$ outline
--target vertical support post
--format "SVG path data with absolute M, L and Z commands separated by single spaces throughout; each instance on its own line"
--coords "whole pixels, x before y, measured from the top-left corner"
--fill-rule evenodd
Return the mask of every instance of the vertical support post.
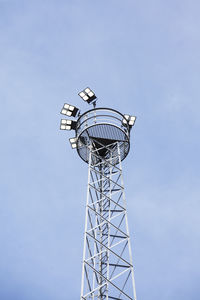
M 134 276 L 133 261 L 131 247 L 130 238 L 128 222 L 127 214 L 127 212 L 125 216 L 126 222 L 126 230 L 129 237 L 128 239 L 129 251 L 130 260 L 132 267 L 131 265 L 131 270 L 132 282 L 133 290 L 134 300 L 136 300 L 136 294 L 135 281 Z M 119 143 L 117 143 L 118 145 L 118 150 L 119 164 L 121 171 L 121 183 L 123 187 L 124 185 L 124 183 L 122 171 L 122 167 L 120 151 Z M 125 195 L 125 191 L 123 191 L 123 200 L 125 208 L 127 206 L 126 201 Z
M 84 239 L 83 254 L 82 270 L 82 274 L 81 289 L 81 299 L 85 299 L 83 298 L 82 298 L 84 287 L 84 259 L 86 255 L 86 244 L 87 234 L 86 236 L 87 229 L 88 215 L 88 211 L 89 195 L 89 188 L 90 176 L 90 172 L 91 156 L 91 152 L 90 150 L 89 156 L 89 160 L 88 177 L 87 194 L 86 206 L 85 223 Z

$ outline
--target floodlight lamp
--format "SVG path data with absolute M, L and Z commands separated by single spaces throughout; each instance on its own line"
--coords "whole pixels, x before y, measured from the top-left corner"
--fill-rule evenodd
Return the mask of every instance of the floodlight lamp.
M 122 121 L 122 124 L 125 126 L 129 125 L 129 129 L 130 128 L 134 125 L 136 118 L 135 116 L 131 116 L 126 114 L 125 113 L 124 118 Z
M 77 94 L 82 98 L 82 99 L 88 103 L 88 104 L 96 102 L 94 100 L 97 98 L 93 91 L 88 87 L 84 89 L 84 90 Z
M 76 138 L 71 138 L 69 139 L 71 146 L 73 149 L 77 148 L 77 138 L 75 137 Z
M 72 105 L 65 103 L 61 111 L 61 114 L 69 116 L 71 116 L 75 117 L 77 114 L 79 110 L 78 108 Z
M 70 129 L 76 130 L 76 126 L 77 122 L 75 121 L 62 119 L 61 122 L 60 129 L 63 130 L 72 130 Z

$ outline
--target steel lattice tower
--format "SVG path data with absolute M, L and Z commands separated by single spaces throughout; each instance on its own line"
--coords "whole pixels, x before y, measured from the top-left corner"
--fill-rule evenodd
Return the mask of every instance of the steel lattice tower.
M 102 300 L 107 299 L 124 300 L 129 299 L 136 300 L 136 295 L 132 257 L 128 224 L 123 180 L 122 173 L 122 162 L 128 154 L 130 146 L 130 131 L 135 121 L 136 117 L 132 117 L 128 115 L 124 115 L 117 111 L 109 108 L 97 108 L 94 104 L 94 108 L 82 114 L 79 113 L 77 121 L 65 120 L 61 120 L 61 129 L 74 129 L 77 135 L 70 140 L 72 148 L 76 148 L 79 155 L 88 165 L 88 180 L 84 240 L 81 292 L 81 300 L 97 299 Z M 79 94 L 88 103 L 96 101 L 96 95 L 88 88 Z M 78 112 L 77 108 L 66 103 L 60 113 L 70 116 L 76 116 Z

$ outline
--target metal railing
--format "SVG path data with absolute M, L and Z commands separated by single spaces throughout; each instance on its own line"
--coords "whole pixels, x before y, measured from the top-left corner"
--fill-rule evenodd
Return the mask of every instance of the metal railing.
M 121 113 L 115 110 L 108 108 L 95 108 L 81 115 L 77 121 L 77 128 L 76 130 L 77 136 L 83 131 L 87 129 L 89 127 L 96 125 L 105 124 L 112 125 L 117 127 L 121 130 L 124 131 L 125 134 L 129 136 L 129 129 L 128 127 L 123 125 L 122 120 L 123 122 L 124 117 Z

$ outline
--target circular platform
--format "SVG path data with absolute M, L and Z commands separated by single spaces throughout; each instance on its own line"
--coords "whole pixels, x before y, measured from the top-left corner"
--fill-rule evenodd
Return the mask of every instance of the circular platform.
M 91 110 L 90 110 L 81 115 L 77 121 L 76 138 L 77 136 L 77 151 L 80 157 L 87 163 L 89 162 L 89 157 L 90 149 L 94 151 L 93 159 L 95 164 L 99 157 L 102 158 L 108 159 L 112 157 L 113 158 L 112 163 L 116 164 L 119 162 L 118 155 L 119 151 L 121 160 L 125 159 L 128 154 L 130 146 L 130 130 L 128 126 L 124 126 L 122 122 L 124 118 L 123 114 L 115 110 L 108 108 L 96 108 Z

